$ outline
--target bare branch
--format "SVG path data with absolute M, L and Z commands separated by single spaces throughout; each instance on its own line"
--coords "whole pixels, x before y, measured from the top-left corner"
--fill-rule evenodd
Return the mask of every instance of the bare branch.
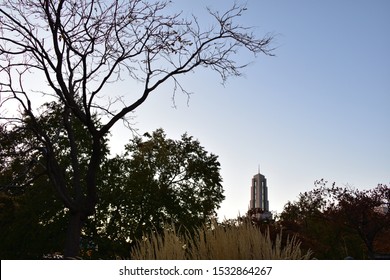
M 252 32 L 252 28 L 242 26 L 237 22 L 245 10 L 245 6 L 236 5 L 224 12 L 208 10 L 215 23 L 213 27 L 205 29 L 196 17 L 185 19 L 180 13 L 167 14 L 167 7 L 171 1 L 121 0 L 106 1 L 102 0 L 3 0 L 0 9 L 0 106 L 1 110 L 14 102 L 18 103 L 20 112 L 16 115 L 0 116 L 0 122 L 13 122 L 14 126 L 21 125 L 33 132 L 33 136 L 38 143 L 51 181 L 65 206 L 69 208 L 76 219 L 82 220 L 93 213 L 97 198 L 97 174 L 104 150 L 102 141 L 119 120 L 131 128 L 129 115 L 147 100 L 150 94 L 169 81 L 173 84 L 172 99 L 179 90 L 189 98 L 190 93 L 179 78 L 203 67 L 216 72 L 224 83 L 230 76 L 240 76 L 249 62 L 240 62 L 237 53 L 243 49 L 255 55 L 261 54 L 272 55 L 272 34 L 258 39 Z M 78 140 L 72 128 L 71 118 L 76 119 L 88 133 L 91 141 L 87 169 L 82 175 L 78 161 L 81 156 L 76 144 Z M 58 139 L 59 133 L 65 133 L 67 140 L 64 145 L 70 152 L 70 166 L 65 169 L 73 172 L 72 182 L 67 182 L 57 158 L 62 149 L 52 140 Z M 54 102 L 63 117 L 54 130 L 42 123 L 42 113 L 38 109 L 49 102 Z M 126 89 L 110 87 L 120 81 L 126 82 Z M 36 97 L 37 92 L 43 93 L 43 98 Z M 85 188 L 78 187 L 85 182 Z M 77 240 L 77 233 L 71 240 Z

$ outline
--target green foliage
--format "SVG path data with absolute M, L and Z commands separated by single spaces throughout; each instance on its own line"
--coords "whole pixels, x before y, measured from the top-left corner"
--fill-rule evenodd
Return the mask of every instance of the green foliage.
M 96 257 L 111 257 L 115 255 L 129 256 L 130 241 L 141 236 L 143 231 L 152 229 L 161 231 L 163 223 L 181 224 L 190 229 L 202 224 L 212 217 L 224 198 L 219 169 L 218 157 L 205 151 L 198 141 L 185 134 L 178 140 L 167 139 L 165 133 L 161 129 L 152 133 L 152 136 L 136 137 L 126 146 L 125 154 L 111 158 L 107 158 L 108 150 L 106 146 L 98 188 L 100 195 L 95 215 L 86 221 L 82 239 L 89 240 L 99 247 Z M 44 157 L 39 149 L 39 142 L 31 131 L 19 129 L 1 130 L 0 144 L 3 149 L 0 173 L 0 205 L 1 209 L 0 222 L 0 247 L 1 257 L 15 259 L 23 258 L 32 259 L 40 258 L 47 253 L 62 252 L 69 212 L 57 196 L 45 171 Z M 47 104 L 40 120 L 45 125 L 49 135 L 56 138 L 54 150 L 67 181 L 72 182 L 74 173 L 71 167 L 66 131 L 60 129 L 56 125 L 61 115 L 54 104 Z M 77 138 L 80 171 L 85 175 L 89 158 L 90 138 L 81 124 L 72 119 L 73 130 Z M 86 253 L 88 245 L 81 248 Z
M 8 196 L 3 192 L 1 196 L 3 201 L 5 197 L 12 203 L 12 213 L 5 213 L 6 222 L 2 218 L 0 232 L 0 259 L 41 259 L 44 254 L 63 251 L 63 244 L 65 236 L 66 221 L 65 213 L 60 202 L 54 197 L 53 192 L 40 188 L 30 187 L 22 195 L 14 196 L 16 195 Z
M 180 225 L 190 231 L 204 223 L 216 214 L 215 212 L 224 198 L 219 171 L 220 165 L 216 155 L 209 153 L 192 137 L 185 134 L 178 140 L 168 139 L 162 129 L 158 129 L 150 135 L 146 133 L 144 137 L 137 137 L 130 141 L 123 155 L 115 157 L 107 161 L 103 168 L 102 186 L 100 190 L 101 195 L 95 218 L 96 226 L 100 236 L 111 242 L 111 246 L 119 250 L 127 246 L 131 240 L 141 237 L 143 232 L 152 230 L 161 231 L 165 223 Z M 121 254 L 118 250 L 115 254 Z
M 31 119 L 25 116 L 20 126 L 15 126 L 3 123 L 0 136 L 0 145 L 2 149 L 0 153 L 0 185 L 1 199 L 7 210 L 1 215 L 0 240 L 0 252 L 2 258 L 19 259 L 33 259 L 42 258 L 43 254 L 63 251 L 64 242 L 69 212 L 64 206 L 48 176 L 44 147 L 31 126 Z M 63 174 L 70 186 L 74 178 L 74 174 L 71 163 L 67 132 L 61 124 L 63 116 L 60 108 L 55 102 L 45 104 L 40 110 L 42 114 L 36 120 L 45 130 L 47 135 L 53 140 L 53 151 L 61 168 Z M 85 176 L 91 147 L 91 137 L 76 118 L 71 118 L 69 122 L 77 138 L 77 146 L 80 171 Z M 107 141 L 105 137 L 104 154 L 108 155 Z M 74 196 L 74 188 L 69 187 L 69 193 Z M 85 188 L 85 181 L 81 180 L 82 187 Z

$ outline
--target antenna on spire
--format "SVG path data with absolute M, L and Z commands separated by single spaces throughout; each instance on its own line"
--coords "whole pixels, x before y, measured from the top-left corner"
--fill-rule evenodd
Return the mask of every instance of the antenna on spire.
M 258 164 L 258 174 L 260 174 L 260 164 Z

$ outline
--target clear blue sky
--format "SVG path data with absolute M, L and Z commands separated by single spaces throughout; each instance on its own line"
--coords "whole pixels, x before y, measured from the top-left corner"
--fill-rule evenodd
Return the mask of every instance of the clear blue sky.
M 204 69 L 183 77 L 182 83 L 188 91 L 194 92 L 187 107 L 187 96 L 177 95 L 175 101 L 177 108 L 172 108 L 172 88 L 168 87 L 154 93 L 135 113 L 135 127 L 141 134 L 160 128 L 165 129 L 168 137 L 177 139 L 186 132 L 198 139 L 205 149 L 219 156 L 226 199 L 218 213 L 220 217 L 233 218 L 246 212 L 249 207 L 251 178 L 259 169 L 268 179 L 270 209 L 280 213 L 285 203 L 296 199 L 299 193 L 312 189 L 314 181 L 323 178 L 342 186 L 347 184 L 360 189 L 374 188 L 378 183 L 390 184 L 390 0 L 329 0 L 325 1 L 307 0 L 247 0 L 247 12 L 239 20 L 242 25 L 255 27 L 254 31 L 260 38 L 269 32 L 275 34 L 275 57 L 255 57 L 244 51 L 239 53 L 236 58 L 239 62 L 254 62 L 244 70 L 245 77 L 231 78 L 223 87 L 217 74 Z M 234 4 L 234 0 L 175 0 L 170 9 L 183 12 L 183 16 L 189 16 L 194 13 L 205 28 L 209 27 L 211 18 L 204 7 L 224 11 Z M 132 135 L 119 122 L 112 131 L 111 150 L 119 154 Z M 136 93 L 133 81 L 125 82 L 115 92 Z M 41 80 L 32 75 L 32 83 Z
M 271 1 L 249 0 L 247 4 L 248 10 L 240 19 L 242 24 L 256 27 L 255 32 L 260 37 L 270 31 L 276 35 L 274 44 L 276 57 L 253 57 L 244 52 L 237 58 L 243 62 L 254 61 L 245 71 L 245 77 L 230 79 L 224 87 L 216 74 L 205 70 L 186 76 L 184 83 L 187 90 L 194 92 L 187 107 L 187 97 L 178 95 L 176 99 L 177 108 L 173 110 L 170 91 L 153 94 L 147 102 L 136 111 L 136 127 L 141 133 L 163 127 L 170 138 L 177 138 L 185 132 L 197 138 L 207 150 L 219 155 L 226 198 L 218 212 L 220 217 L 232 218 L 247 211 L 250 197 L 250 181 L 259 168 L 268 179 L 270 209 L 280 213 L 285 203 L 296 199 L 299 193 L 314 188 L 313 181 L 323 178 L 341 185 L 347 184 L 360 189 L 375 187 L 379 183 L 390 184 L 390 84 L 390 1 L 341 1 L 337 0 L 321 1 L 306 0 L 290 1 Z M 208 18 L 203 8 L 207 6 L 223 10 L 232 5 L 234 1 L 180 1 L 174 2 L 173 9 L 183 10 L 183 15 L 196 13 L 207 26 Z M 113 144 L 119 150 L 129 137 L 128 132 L 117 126 L 113 132 Z

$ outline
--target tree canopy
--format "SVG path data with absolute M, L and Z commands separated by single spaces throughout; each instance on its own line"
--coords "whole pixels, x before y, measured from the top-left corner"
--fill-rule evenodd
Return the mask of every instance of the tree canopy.
M 237 21 L 245 10 L 244 6 L 235 5 L 225 12 L 209 11 L 216 24 L 205 29 L 195 15 L 189 19 L 166 11 L 171 1 L 152 1 L 134 0 L 130 1 L 44 0 L 2 0 L 0 8 L 0 117 L 6 129 L 15 126 L 32 131 L 31 152 L 39 153 L 50 182 L 62 203 L 68 210 L 69 222 L 65 247 L 65 256 L 74 258 L 79 252 L 79 242 L 84 222 L 95 213 L 95 207 L 98 200 L 98 177 L 105 151 L 104 139 L 116 123 L 121 119 L 127 124 L 129 114 L 145 102 L 147 98 L 165 84 L 170 83 L 173 93 L 178 90 L 188 93 L 180 81 L 180 76 L 202 67 L 218 73 L 224 82 L 229 76 L 239 76 L 248 62 L 237 62 L 235 55 L 238 50 L 245 49 L 251 53 L 271 55 L 272 36 L 266 35 L 262 38 L 257 38 L 248 27 L 240 25 Z M 53 102 L 60 105 L 61 118 L 54 129 L 49 129 L 39 120 L 43 112 L 39 110 L 43 102 Z M 77 145 L 82 141 L 71 124 L 76 119 L 88 135 L 89 147 L 86 156 Z M 69 165 L 64 172 L 60 163 L 61 150 L 69 150 Z M 133 85 L 137 83 L 140 87 L 127 86 L 123 89 L 115 86 L 122 81 Z M 66 139 L 63 144 L 57 145 L 57 135 L 63 133 Z M 86 161 L 85 171 L 81 163 L 84 157 Z M 16 105 L 19 109 L 16 113 L 12 112 Z
M 98 204 L 96 216 L 97 229 L 101 229 L 101 235 L 120 244 L 138 239 L 146 232 L 154 231 L 161 232 L 166 224 L 173 225 L 188 232 L 208 222 L 216 215 L 216 211 L 224 198 L 221 177 L 219 173 L 220 167 L 217 156 L 206 151 L 196 139 L 184 133 L 179 140 L 168 139 L 162 129 L 158 129 L 151 134 L 146 133 L 144 137 L 136 137 L 126 146 L 125 153 L 108 160 L 102 169 L 105 175 L 102 179 L 101 199 Z
M 69 209 L 65 208 L 58 193 L 50 181 L 46 167 L 45 156 L 40 153 L 44 148 L 36 139 L 32 130 L 23 128 L 19 126 L 14 126 L 2 131 L 0 138 L 0 144 L 2 148 L 0 155 L 0 160 L 3 164 L 0 170 L 0 195 L 4 205 L 4 215 L 0 221 L 2 225 L 0 232 L 1 240 L 1 254 L 3 258 L 16 258 L 29 259 L 41 258 L 44 254 L 56 252 L 63 252 L 63 246 L 67 226 L 66 221 Z M 69 171 L 70 167 L 70 148 L 66 146 L 67 138 L 65 129 L 59 129 L 57 125 L 62 120 L 61 109 L 58 104 L 51 102 L 44 105 L 39 109 L 43 112 L 36 121 L 56 137 L 55 142 L 56 155 L 59 167 L 68 181 L 74 180 L 73 173 Z M 77 138 L 77 147 L 80 152 L 79 171 L 85 174 L 88 164 L 90 145 L 90 136 L 75 117 L 69 121 Z M 103 163 L 107 157 L 108 153 L 107 138 L 103 139 L 104 154 Z M 28 126 L 28 119 L 24 125 Z
M 311 191 L 300 194 L 298 200 L 294 202 L 288 202 L 280 216 L 282 226 L 287 230 L 299 235 L 307 247 L 311 247 L 318 258 L 333 259 L 342 259 L 349 256 L 359 259 L 373 258 L 376 253 L 384 253 L 381 248 L 387 248 L 389 244 L 381 241 L 390 239 L 390 213 L 388 209 L 390 201 L 390 189 L 385 185 L 380 184 L 376 187 L 368 190 L 360 190 L 349 187 L 338 187 L 334 182 L 330 188 L 324 179 L 316 181 L 316 188 Z
M 117 256 L 128 257 L 133 241 L 142 237 L 145 232 L 154 231 L 162 231 L 165 224 L 171 224 L 188 232 L 215 217 L 215 212 L 224 198 L 221 177 L 219 173 L 220 167 L 217 156 L 206 151 L 197 140 L 187 134 L 183 134 L 180 140 L 169 139 L 161 128 L 151 133 L 131 139 L 123 154 L 110 158 L 107 153 L 102 162 L 102 172 L 99 178 L 99 187 L 100 199 L 96 206 L 96 214 L 88 219 L 82 235 L 81 248 L 84 254 L 89 250 L 97 257 L 109 258 Z M 19 158 L 12 158 L 8 163 L 8 167 L 0 171 L 0 182 L 7 182 L 7 185 L 0 185 L 1 226 L 0 235 L 0 249 L 2 258 L 41 258 L 44 254 L 62 252 L 62 243 L 65 239 L 66 220 L 68 211 L 63 205 L 53 189 L 41 163 L 43 156 L 34 158 L 31 154 L 32 164 L 27 173 L 23 165 L 19 166 Z M 53 111 L 44 115 L 41 120 L 49 126 L 61 117 L 51 104 L 47 104 Z M 65 170 L 69 163 L 69 150 L 64 149 L 61 154 L 59 164 Z M 18 143 L 21 147 L 29 145 L 29 137 L 20 137 Z M 73 123 L 76 134 L 86 133 L 80 124 Z M 80 152 L 89 149 L 88 141 L 78 143 Z M 86 170 L 88 160 L 80 161 L 81 170 Z M 66 139 L 61 133 L 58 137 L 59 144 Z M 9 179 L 9 174 L 17 174 L 13 180 Z M 7 136 L 14 135 L 13 131 L 9 131 Z

